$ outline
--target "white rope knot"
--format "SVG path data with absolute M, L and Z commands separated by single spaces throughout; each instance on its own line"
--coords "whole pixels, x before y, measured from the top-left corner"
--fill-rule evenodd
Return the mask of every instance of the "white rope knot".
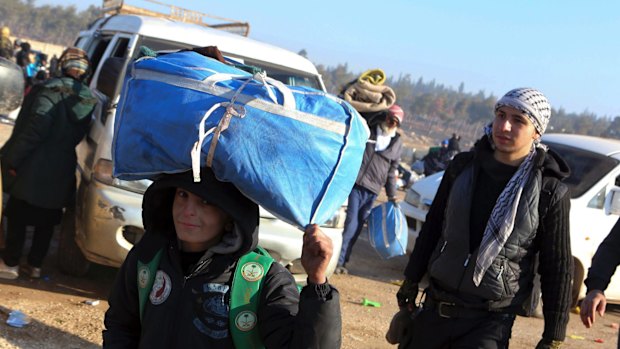
M 277 104 L 277 99 L 275 94 L 272 89 L 272 86 L 269 85 L 267 76 L 265 72 L 261 71 L 262 72 L 255 73 L 253 77 L 256 80 L 262 83 L 264 86 L 270 99 L 274 102 L 273 103 Z
M 246 114 L 246 110 L 243 105 L 236 104 L 237 99 L 244 89 L 252 80 L 256 80 L 264 86 L 270 99 L 277 105 L 277 98 L 270 83 L 275 85 L 283 94 L 284 101 L 283 105 L 288 108 L 295 109 L 295 101 L 293 96 L 285 85 L 278 81 L 267 77 L 266 72 L 258 72 L 251 77 L 246 78 L 242 85 L 237 89 L 229 102 L 222 102 L 214 104 L 204 115 L 199 125 L 198 138 L 190 152 L 192 165 L 192 169 L 194 182 L 200 182 L 200 158 L 202 146 L 207 136 L 214 133 L 207 156 L 206 166 L 211 167 L 212 165 L 214 154 L 221 133 L 228 128 L 232 117 L 244 118 Z M 205 123 L 211 114 L 219 107 L 227 108 L 217 126 L 205 131 Z M 215 83 L 219 80 L 215 79 L 211 82 Z
M 213 133 L 214 135 L 212 139 L 207 158 L 207 166 L 211 167 L 212 165 L 215 149 L 219 140 L 220 134 L 228 128 L 232 117 L 237 117 L 241 118 L 245 117 L 246 113 L 244 106 L 234 104 L 231 102 L 221 102 L 213 105 L 204 115 L 199 125 L 198 138 L 193 147 L 190 153 L 192 165 L 193 178 L 194 182 L 201 182 L 200 169 L 200 158 L 202 146 L 206 137 Z M 205 124 L 207 120 L 215 110 L 220 107 L 224 107 L 225 111 L 217 126 L 205 131 Z

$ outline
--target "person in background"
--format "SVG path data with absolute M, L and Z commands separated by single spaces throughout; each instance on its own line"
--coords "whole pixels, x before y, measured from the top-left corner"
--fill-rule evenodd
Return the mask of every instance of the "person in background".
M 379 116 L 376 116 L 369 120 L 370 137 L 365 150 L 360 170 L 353 188 L 348 198 L 348 204 L 343 233 L 343 240 L 337 267 L 334 273 L 341 274 L 349 273 L 346 267 L 354 245 L 361 232 L 364 223 L 368 217 L 373 204 L 382 187 L 385 187 L 386 193 L 390 201 L 396 201 L 396 176 L 402 149 L 402 141 L 397 130 L 404 117 L 404 112 L 400 106 L 392 105 Z
M 26 68 L 31 62 L 30 53 L 31 55 L 31 47 L 29 43 L 27 42 L 21 42 L 20 46 L 20 50 L 16 53 L 15 59 L 17 64 L 24 70 L 25 77 L 26 75 Z
M 531 88 L 518 88 L 508 92 L 495 104 L 493 121 L 484 128 L 485 133 L 470 152 L 459 153 L 448 166 L 426 218 L 404 273 L 405 279 L 396 296 L 401 311 L 395 316 L 387 336 L 390 343 L 400 343 L 400 348 L 477 348 L 494 349 L 507 348 L 516 314 L 530 315 L 533 310 L 532 297 L 538 297 L 538 290 L 534 291 L 536 255 L 539 259 L 538 270 L 541 280 L 544 328 L 536 349 L 560 348 L 565 337 L 571 299 L 573 264 L 570 242 L 569 222 L 570 196 L 567 186 L 560 181 L 569 176 L 570 170 L 564 159 L 539 142 L 551 117 L 551 107 L 543 93 Z M 422 307 L 417 305 L 418 285 L 426 274 L 429 280 Z
M 0 151 L 3 188 L 10 196 L 4 213 L 7 219 L 7 231 L 6 246 L 0 261 L 0 278 L 13 279 L 19 277 L 19 266 L 25 239 L 27 226 L 34 226 L 34 233 L 27 261 L 27 274 L 33 278 L 40 278 L 43 261 L 49 248 L 54 226 L 60 223 L 63 208 L 70 204 L 74 198 L 76 185 L 75 180 L 76 157 L 75 147 L 85 135 L 91 122 L 91 114 L 96 104 L 96 100 L 84 81 L 89 71 L 89 63 L 85 52 L 77 48 L 68 48 L 61 64 L 63 76 L 39 85 L 26 96 L 10 137 Z
M 453 133 L 451 138 L 449 139 L 448 144 L 448 148 L 447 146 L 448 151 L 458 153 L 461 151 L 460 146 L 460 136 L 457 136 L 456 133 Z
M 48 79 L 49 75 L 47 71 L 47 55 L 38 51 L 35 55 L 34 62 L 29 64 L 26 68 L 26 73 L 27 77 L 26 84 L 26 89 L 25 94 L 28 94 L 33 85 L 40 84 L 44 82 Z
M 0 29 L 1 38 L 0 39 L 0 56 L 9 60 L 13 61 L 14 55 L 13 44 L 10 39 L 10 31 L 9 27 L 5 26 Z
M 20 49 L 21 48 L 22 40 L 17 38 L 17 39 L 14 40 L 13 46 L 14 58 L 13 56 L 14 60 L 17 53 Z
M 220 182 L 209 168 L 203 168 L 201 172 L 201 182 L 195 182 L 191 171 L 177 174 L 164 174 L 156 178 L 143 196 L 143 219 L 145 234 L 129 253 L 120 270 L 109 297 L 109 308 L 105 314 L 103 338 L 103 348 L 289 348 L 341 348 L 341 317 L 338 291 L 327 282 L 326 271 L 333 252 L 331 240 L 315 225 L 306 226 L 303 242 L 301 262 L 308 275 L 307 284 L 299 293 L 295 280 L 288 270 L 275 261 L 269 266 L 261 265 L 256 257 L 244 262 L 244 256 L 257 248 L 259 231 L 259 210 L 257 205 L 242 194 L 232 183 Z M 239 296 L 256 305 L 255 311 L 244 311 L 234 315 L 237 305 L 232 305 Z M 243 282 L 258 282 L 258 295 L 249 296 Z M 249 332 L 251 340 L 243 342 Z M 154 263 L 154 255 L 162 256 Z M 145 265 L 152 265 L 152 269 L 146 269 Z
M 580 308 L 580 317 L 585 327 L 590 329 L 596 321 L 596 312 L 602 317 L 605 314 L 607 302 L 604 292 L 609 284 L 620 262 L 620 218 L 614 226 L 608 235 L 599 246 L 592 260 L 585 283 L 587 290 L 586 297 L 581 301 Z M 620 333 L 617 344 L 617 348 L 620 348 Z
M 424 169 L 424 175 L 427 177 L 435 173 L 445 170 L 452 158 L 448 155 L 450 155 L 448 148 L 449 141 L 446 139 L 441 142 L 440 147 L 436 147 L 430 148 L 428 153 L 423 157 Z
M 58 67 L 58 58 L 56 54 L 53 54 L 52 58 L 50 59 L 49 70 L 49 74 L 51 77 L 55 77 L 58 72 L 57 73 Z

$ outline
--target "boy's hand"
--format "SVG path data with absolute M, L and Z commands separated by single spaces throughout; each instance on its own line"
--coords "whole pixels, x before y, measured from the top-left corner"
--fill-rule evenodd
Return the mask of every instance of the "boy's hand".
M 333 247 L 331 239 L 321 231 L 317 224 L 311 224 L 306 227 L 303 239 L 303 243 L 301 261 L 303 267 L 308 275 L 308 281 L 313 284 L 324 284 L 327 280 L 326 275 L 326 270 L 333 253 Z

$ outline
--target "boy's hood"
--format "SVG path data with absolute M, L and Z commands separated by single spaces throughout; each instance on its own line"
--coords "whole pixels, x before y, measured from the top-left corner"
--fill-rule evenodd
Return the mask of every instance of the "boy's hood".
M 241 193 L 232 183 L 218 181 L 210 169 L 204 167 L 201 171 L 201 182 L 194 182 L 191 171 L 178 174 L 164 174 L 155 179 L 144 194 L 143 203 L 143 221 L 146 234 L 162 234 L 167 235 L 171 238 L 175 238 L 174 224 L 172 217 L 172 205 L 177 186 L 182 188 L 214 204 L 231 216 L 234 222 L 234 227 L 232 231 L 224 234 L 221 242 L 212 248 L 213 252 L 239 257 L 254 249 L 258 242 L 258 234 L 259 212 L 257 205 Z

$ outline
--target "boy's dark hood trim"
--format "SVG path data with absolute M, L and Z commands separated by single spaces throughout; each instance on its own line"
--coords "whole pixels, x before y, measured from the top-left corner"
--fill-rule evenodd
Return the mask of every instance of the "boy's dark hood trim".
M 216 246 L 221 249 L 228 249 L 221 254 L 230 254 L 234 257 L 239 257 L 256 248 L 258 241 L 259 210 L 257 205 L 241 193 L 232 183 L 218 181 L 210 169 L 204 167 L 201 171 L 201 182 L 194 182 L 191 171 L 178 174 L 164 174 L 155 179 L 144 194 L 143 203 L 143 221 L 146 234 L 164 234 L 171 238 L 176 238 L 172 216 L 172 205 L 177 186 L 184 189 L 219 207 L 232 217 L 234 224 L 233 232 L 224 235 L 232 234 L 232 236 L 224 236 L 222 240 L 227 246 Z M 234 251 L 229 250 L 234 247 Z

